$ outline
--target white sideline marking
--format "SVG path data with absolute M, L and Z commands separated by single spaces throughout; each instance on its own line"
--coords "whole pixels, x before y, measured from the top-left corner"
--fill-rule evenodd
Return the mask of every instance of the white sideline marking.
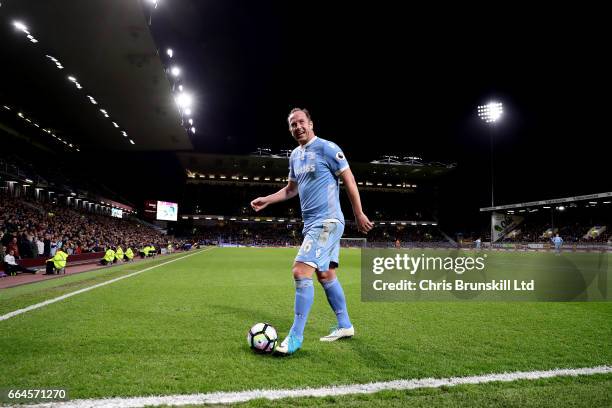
M 54 298 L 20 309 L 8 313 L 4 315 L 0 316 L 0 321 L 7 320 L 13 317 L 48 305 L 85 292 L 89 291 L 93 289 L 113 283 L 123 279 L 131 277 L 152 269 L 201 253 L 208 251 L 213 248 L 209 248 L 199 251 L 177 258 L 135 272 L 88 287 Z
M 227 404 L 244 402 L 256 399 L 264 399 L 275 400 L 283 398 L 336 396 L 354 394 L 370 394 L 385 390 L 407 390 L 423 388 L 434 388 L 467 384 L 480 384 L 498 381 L 505 382 L 520 380 L 531 380 L 554 377 L 588 375 L 612 373 L 612 366 L 598 366 L 589 368 L 567 369 L 556 369 L 544 371 L 515 372 L 463 377 L 456 377 L 436 379 L 432 378 L 405 380 L 315 388 L 267 390 L 257 390 L 237 392 L 219 392 L 204 394 L 178 395 L 97 399 L 87 399 L 31 405 L 26 407 L 39 408 L 55 407 L 68 408 L 103 407 L 138 408 L 148 406 L 170 405 L 175 406 L 194 404 Z

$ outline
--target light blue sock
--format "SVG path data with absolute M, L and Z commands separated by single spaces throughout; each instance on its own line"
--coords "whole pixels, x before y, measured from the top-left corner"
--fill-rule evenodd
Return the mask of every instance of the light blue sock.
M 352 327 L 347 310 L 345 297 L 343 289 L 339 281 L 336 278 L 332 280 L 321 282 L 327 296 L 328 301 L 338 320 L 338 327 L 344 328 L 348 328 Z
M 314 298 L 314 288 L 312 279 L 303 278 L 305 279 L 295 279 L 296 293 L 294 311 L 295 311 L 294 322 L 289 333 L 303 341 L 303 333 Z

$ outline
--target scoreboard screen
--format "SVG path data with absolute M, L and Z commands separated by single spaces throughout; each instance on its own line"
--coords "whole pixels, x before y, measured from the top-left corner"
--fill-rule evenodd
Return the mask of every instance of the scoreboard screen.
M 177 221 L 178 217 L 178 204 L 171 202 L 157 201 L 157 207 L 156 218 L 157 220 L 172 221 Z

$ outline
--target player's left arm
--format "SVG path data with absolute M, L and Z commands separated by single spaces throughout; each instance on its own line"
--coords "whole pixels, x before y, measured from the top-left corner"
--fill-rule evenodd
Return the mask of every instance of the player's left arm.
M 359 232 L 367 233 L 372 229 L 374 224 L 370 221 L 363 211 L 357 184 L 350 168 L 347 167 L 338 175 L 343 182 L 346 189 L 351 204 Z

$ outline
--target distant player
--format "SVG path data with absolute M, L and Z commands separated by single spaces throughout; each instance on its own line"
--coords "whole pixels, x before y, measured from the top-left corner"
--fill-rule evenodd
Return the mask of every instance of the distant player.
M 481 248 L 481 239 L 480 237 L 475 240 L 475 246 L 477 250 L 480 250 Z
M 559 254 L 563 243 L 563 239 L 558 235 L 560 234 L 556 234 L 556 236 L 551 239 L 552 243 L 554 244 L 555 250 L 556 253 Z
M 310 115 L 306 109 L 293 109 L 288 116 L 289 130 L 299 145 L 290 155 L 288 184 L 276 193 L 254 199 L 250 204 L 255 211 L 260 211 L 269 205 L 290 199 L 299 194 L 304 226 L 303 230 L 304 240 L 295 259 L 292 270 L 295 282 L 294 322 L 288 335 L 275 351 L 290 355 L 302 346 L 304 329 L 314 298 L 314 289 L 311 275 L 316 271 L 318 280 L 324 288 L 329 303 L 337 318 L 338 326 L 319 340 L 329 342 L 354 335 L 354 329 L 348 315 L 344 292 L 336 276 L 336 269 L 339 265 L 340 239 L 344 230 L 344 217 L 340 207 L 339 192 L 339 178 L 343 181 L 351 203 L 358 230 L 366 234 L 374 225 L 363 212 L 357 185 L 342 150 L 336 144 L 315 136 Z

